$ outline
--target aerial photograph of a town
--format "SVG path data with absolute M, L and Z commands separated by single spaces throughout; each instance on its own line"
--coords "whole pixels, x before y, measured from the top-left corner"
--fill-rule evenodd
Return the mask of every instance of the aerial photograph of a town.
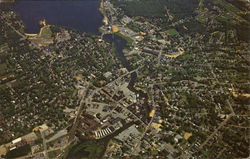
M 250 159 L 250 0 L 0 0 L 0 159 Z

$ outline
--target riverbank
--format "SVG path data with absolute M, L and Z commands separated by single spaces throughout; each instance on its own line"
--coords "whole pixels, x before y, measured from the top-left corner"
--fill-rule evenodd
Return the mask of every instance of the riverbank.
M 119 36 L 124 39 L 127 43 L 127 47 L 131 47 L 132 46 L 134 41 L 132 41 L 134 40 L 129 37 L 125 35 L 120 32 L 118 32 L 114 33 L 114 34 Z

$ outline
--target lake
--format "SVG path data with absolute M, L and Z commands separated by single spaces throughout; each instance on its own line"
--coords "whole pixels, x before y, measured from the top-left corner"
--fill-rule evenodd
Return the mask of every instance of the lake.
M 39 33 L 40 27 L 38 23 L 40 19 L 46 19 L 47 24 L 62 26 L 77 30 L 79 31 L 91 33 L 98 34 L 98 29 L 102 24 L 102 18 L 103 18 L 98 9 L 99 7 L 99 0 L 60 0 L 20 0 L 15 3 L 12 9 L 19 14 L 25 26 L 25 33 Z

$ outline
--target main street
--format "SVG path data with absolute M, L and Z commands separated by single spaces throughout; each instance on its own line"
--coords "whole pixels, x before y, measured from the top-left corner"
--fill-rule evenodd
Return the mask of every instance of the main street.
M 144 138 L 147 132 L 151 127 L 153 120 L 155 116 L 155 112 L 151 118 L 150 122 L 146 125 L 144 132 L 142 133 L 140 138 L 138 142 L 138 144 L 137 142 L 135 146 L 134 146 L 132 154 L 137 154 L 139 150 L 139 147 L 141 144 L 142 139 Z M 153 90 L 153 86 L 155 85 L 151 85 L 150 87 L 151 93 L 149 94 L 152 101 L 152 107 L 153 105 L 152 111 L 155 111 L 155 102 L 153 94 L 152 96 Z
M 87 92 L 89 88 L 89 83 L 86 83 L 87 85 L 86 89 L 85 89 L 83 94 L 79 95 L 81 96 L 80 105 L 78 109 L 77 114 L 72 125 L 72 127 L 69 132 L 69 141 L 73 140 L 73 139 L 75 135 L 76 129 L 77 131 L 77 126 L 78 126 L 81 115 L 84 110 L 84 106 L 89 103 L 87 103 L 88 101 L 86 99 Z

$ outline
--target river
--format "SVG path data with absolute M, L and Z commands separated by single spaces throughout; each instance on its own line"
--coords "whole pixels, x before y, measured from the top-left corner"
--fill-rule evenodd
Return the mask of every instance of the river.
M 132 68 L 130 64 L 124 54 L 123 49 L 127 47 L 127 43 L 126 42 L 122 37 L 116 35 L 106 34 L 108 35 L 104 35 L 104 40 L 105 40 L 110 43 L 114 43 L 114 45 L 116 49 L 116 54 L 118 58 L 124 67 L 127 68 L 128 71 L 132 71 Z M 135 91 L 134 86 L 134 84 L 136 80 L 137 76 L 136 72 L 135 72 L 131 74 L 131 77 L 130 82 L 128 87 L 131 91 Z

